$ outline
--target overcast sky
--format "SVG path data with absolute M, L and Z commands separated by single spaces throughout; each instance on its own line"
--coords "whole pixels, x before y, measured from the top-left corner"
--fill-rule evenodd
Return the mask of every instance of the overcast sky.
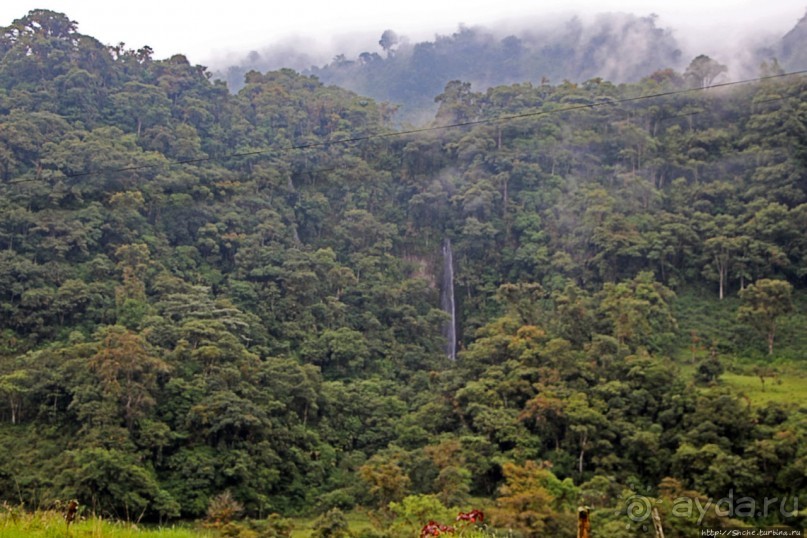
M 207 65 L 219 64 L 228 52 L 243 54 L 252 49 L 260 49 L 293 37 L 312 39 L 322 45 L 345 42 L 348 35 L 379 35 L 385 29 L 390 28 L 413 39 L 431 39 L 435 33 L 450 33 L 460 25 L 491 25 L 498 22 L 543 18 L 575 12 L 587 14 L 609 11 L 623 11 L 640 15 L 659 14 L 659 26 L 675 28 L 678 39 L 700 39 L 700 43 L 734 40 L 751 31 L 763 31 L 780 36 L 794 26 L 807 10 L 807 0 L 462 0 L 287 0 L 283 1 L 225 0 L 221 1 L 151 0 L 122 1 L 92 0 L 0 0 L 0 26 L 6 26 L 32 9 L 43 8 L 65 13 L 79 24 L 79 32 L 97 37 L 104 44 L 123 42 L 134 49 L 147 44 L 154 49 L 156 58 L 165 58 L 176 53 L 186 54 L 191 62 Z

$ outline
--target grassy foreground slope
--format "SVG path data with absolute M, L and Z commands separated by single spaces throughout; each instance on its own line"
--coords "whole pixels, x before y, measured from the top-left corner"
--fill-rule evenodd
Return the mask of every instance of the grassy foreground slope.
M 0 538 L 60 538 L 68 536 L 87 538 L 213 538 L 217 535 L 205 530 L 173 527 L 141 528 L 134 524 L 111 521 L 94 517 L 77 521 L 68 528 L 61 513 L 53 511 L 24 512 L 4 506 L 0 511 Z

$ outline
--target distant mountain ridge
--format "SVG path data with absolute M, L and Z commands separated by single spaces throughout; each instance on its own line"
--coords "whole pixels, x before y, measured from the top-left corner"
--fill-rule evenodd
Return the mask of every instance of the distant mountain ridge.
M 792 29 L 784 36 L 779 44 L 778 50 L 779 58 L 783 66 L 787 70 L 798 70 L 807 69 L 807 12 Z
M 364 51 L 352 59 L 338 53 L 328 65 L 303 68 L 309 56 L 287 48 L 265 57 L 253 50 L 239 65 L 232 66 L 217 76 L 226 80 L 232 92 L 243 87 L 245 74 L 251 70 L 264 71 L 281 67 L 291 67 L 316 76 L 325 83 L 339 86 L 376 99 L 400 105 L 399 119 L 416 123 L 432 118 L 436 108 L 434 96 L 440 94 L 450 80 L 470 81 L 477 91 L 503 84 L 571 81 L 578 82 L 599 78 L 618 83 L 637 81 L 659 70 L 668 69 L 682 71 L 691 59 L 702 51 L 685 52 L 671 29 L 659 27 L 657 16 L 642 17 L 624 13 L 602 13 L 586 23 L 576 16 L 564 23 L 523 28 L 512 33 L 498 32 L 482 26 L 468 27 L 462 26 L 452 35 L 437 35 L 434 40 L 412 43 L 390 30 L 385 31 L 379 43 L 380 51 Z M 753 60 L 743 68 L 753 70 L 761 62 L 777 56 L 785 69 L 796 70 L 807 67 L 807 53 L 802 45 L 807 42 L 807 19 L 803 19 L 778 42 L 752 54 Z
M 378 100 L 401 104 L 403 117 L 414 119 L 416 112 L 421 111 L 424 118 L 432 116 L 435 110 L 434 96 L 441 93 L 447 82 L 456 79 L 472 82 L 477 89 L 511 83 L 572 80 L 579 81 L 599 77 L 617 82 L 637 80 L 657 69 L 681 67 L 685 63 L 679 45 L 670 30 L 657 27 L 655 16 L 645 17 L 619 13 L 600 14 L 589 24 L 576 17 L 559 26 L 524 29 L 515 34 L 499 35 L 484 27 L 461 27 L 453 34 L 414 44 L 398 38 L 390 29 L 384 34 L 390 42 L 379 41 L 385 55 L 375 52 L 363 52 L 354 60 L 338 54 L 329 65 L 308 68 L 305 72 L 316 76 L 325 83 L 343 87 Z M 260 54 L 251 53 L 241 65 L 230 67 L 223 77 L 234 92 L 243 85 L 244 74 L 250 70 L 265 70 Z

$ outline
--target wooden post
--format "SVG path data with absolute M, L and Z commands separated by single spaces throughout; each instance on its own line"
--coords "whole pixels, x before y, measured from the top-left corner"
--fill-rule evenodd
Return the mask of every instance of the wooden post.
M 664 534 L 661 519 L 657 507 L 653 507 L 651 512 L 656 538 L 664 538 Z
M 67 503 L 64 513 L 64 518 L 66 522 L 67 535 L 70 536 L 70 526 L 72 522 L 76 519 L 77 514 L 79 505 L 77 500 L 72 500 Z
M 578 509 L 578 523 L 577 538 L 590 538 L 591 527 L 590 523 L 589 514 L 589 509 L 581 505 Z

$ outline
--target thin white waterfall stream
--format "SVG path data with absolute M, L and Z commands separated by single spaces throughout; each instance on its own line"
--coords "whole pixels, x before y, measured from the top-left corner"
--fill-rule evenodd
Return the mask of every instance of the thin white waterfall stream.
M 442 249 L 443 259 L 443 271 L 441 291 L 441 309 L 449 315 L 449 319 L 444 324 L 442 333 L 446 340 L 446 354 L 451 361 L 456 359 L 457 338 L 456 323 L 456 310 L 454 292 L 454 276 L 453 257 L 450 239 L 446 238 L 443 243 Z

